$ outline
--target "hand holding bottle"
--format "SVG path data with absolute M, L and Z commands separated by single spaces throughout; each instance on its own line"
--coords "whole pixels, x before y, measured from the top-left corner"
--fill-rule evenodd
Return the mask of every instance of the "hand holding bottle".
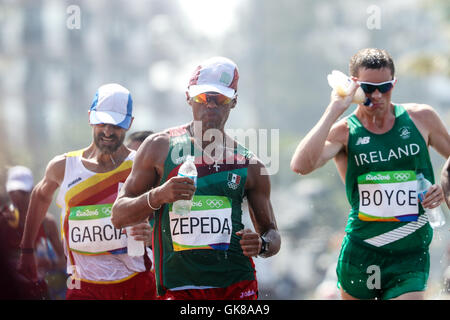
M 432 227 L 435 228 L 439 227 L 445 224 L 445 218 L 442 211 L 439 206 L 443 200 L 443 194 L 442 187 L 438 184 L 432 185 L 431 182 L 424 178 L 424 174 L 420 173 L 417 176 L 418 187 L 417 191 L 418 195 L 418 198 L 422 205 L 428 217 L 429 222 Z
M 366 96 L 364 92 L 357 84 L 355 80 L 349 77 L 343 73 L 333 69 L 332 73 L 327 76 L 328 83 L 333 89 L 336 95 L 343 98 L 347 97 L 351 97 L 351 103 L 356 103 L 358 104 L 366 102 Z

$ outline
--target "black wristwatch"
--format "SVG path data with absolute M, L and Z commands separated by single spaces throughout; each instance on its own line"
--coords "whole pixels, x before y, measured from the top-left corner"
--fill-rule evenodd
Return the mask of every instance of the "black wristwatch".
M 258 255 L 264 257 L 267 252 L 268 252 L 270 243 L 269 240 L 268 242 L 264 235 L 261 235 L 260 237 L 262 242 L 260 251 Z

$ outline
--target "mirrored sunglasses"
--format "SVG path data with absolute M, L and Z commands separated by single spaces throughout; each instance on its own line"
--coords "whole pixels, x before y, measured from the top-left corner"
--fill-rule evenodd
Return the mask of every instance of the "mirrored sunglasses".
M 192 96 L 192 100 L 197 103 L 203 104 L 207 104 L 211 102 L 212 101 L 214 101 L 216 105 L 222 105 L 229 104 L 233 99 L 221 94 L 202 93 L 193 97 Z

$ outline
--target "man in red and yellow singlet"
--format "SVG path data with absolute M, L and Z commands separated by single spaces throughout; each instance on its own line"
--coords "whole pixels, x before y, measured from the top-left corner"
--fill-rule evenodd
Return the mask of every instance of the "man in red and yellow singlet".
M 130 299 L 155 299 L 155 289 L 154 276 L 151 270 L 151 262 L 146 253 L 142 256 L 128 256 L 127 251 L 127 236 L 135 236 L 136 240 L 143 240 L 148 243 L 151 238 L 150 227 L 147 220 L 136 221 L 130 235 L 121 229 L 115 229 L 111 222 L 111 208 L 119 191 L 130 172 L 136 151 L 128 149 L 123 143 L 126 133 L 132 122 L 132 99 L 128 90 L 117 84 L 105 84 L 98 89 L 89 112 L 89 120 L 93 133 L 93 142 L 86 148 L 57 156 L 49 162 L 44 177 L 33 190 L 21 245 L 22 251 L 19 267 L 21 271 L 31 279 L 36 278 L 36 269 L 33 244 L 40 224 L 52 200 L 53 195 L 59 187 L 59 192 L 55 202 L 61 207 L 61 227 L 68 272 L 71 276 L 68 282 L 67 299 L 111 299 L 115 300 Z

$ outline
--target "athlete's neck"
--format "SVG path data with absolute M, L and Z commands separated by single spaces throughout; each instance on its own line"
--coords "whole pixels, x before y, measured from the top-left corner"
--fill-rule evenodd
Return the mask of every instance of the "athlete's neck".
M 360 106 L 355 112 L 356 116 L 360 121 L 363 126 L 368 130 L 375 133 L 384 133 L 390 130 L 394 126 L 395 120 L 395 113 L 394 106 L 391 102 L 387 107 L 383 109 L 381 108 L 372 110 L 365 107 L 361 108 Z
M 107 172 L 113 170 L 119 166 L 123 162 L 130 152 L 131 151 L 122 144 L 116 151 L 111 153 L 100 150 L 95 144 L 91 144 L 83 153 L 82 160 L 87 169 L 96 172 Z
M 205 129 L 201 126 L 201 122 L 194 121 L 189 124 L 187 128 L 188 133 L 192 137 L 194 144 L 202 150 L 204 158 L 206 158 L 206 162 L 212 159 L 214 163 L 222 161 L 227 158 L 228 154 L 229 153 L 233 154 L 232 150 L 234 150 L 235 146 L 235 141 L 231 138 L 227 136 L 223 129 L 215 128 L 209 128 Z
M 189 133 L 194 139 L 197 144 L 201 145 L 204 150 L 209 144 L 213 143 L 217 145 L 225 145 L 226 135 L 223 128 L 212 128 L 203 126 L 202 121 L 194 121 L 189 124 L 187 129 Z

